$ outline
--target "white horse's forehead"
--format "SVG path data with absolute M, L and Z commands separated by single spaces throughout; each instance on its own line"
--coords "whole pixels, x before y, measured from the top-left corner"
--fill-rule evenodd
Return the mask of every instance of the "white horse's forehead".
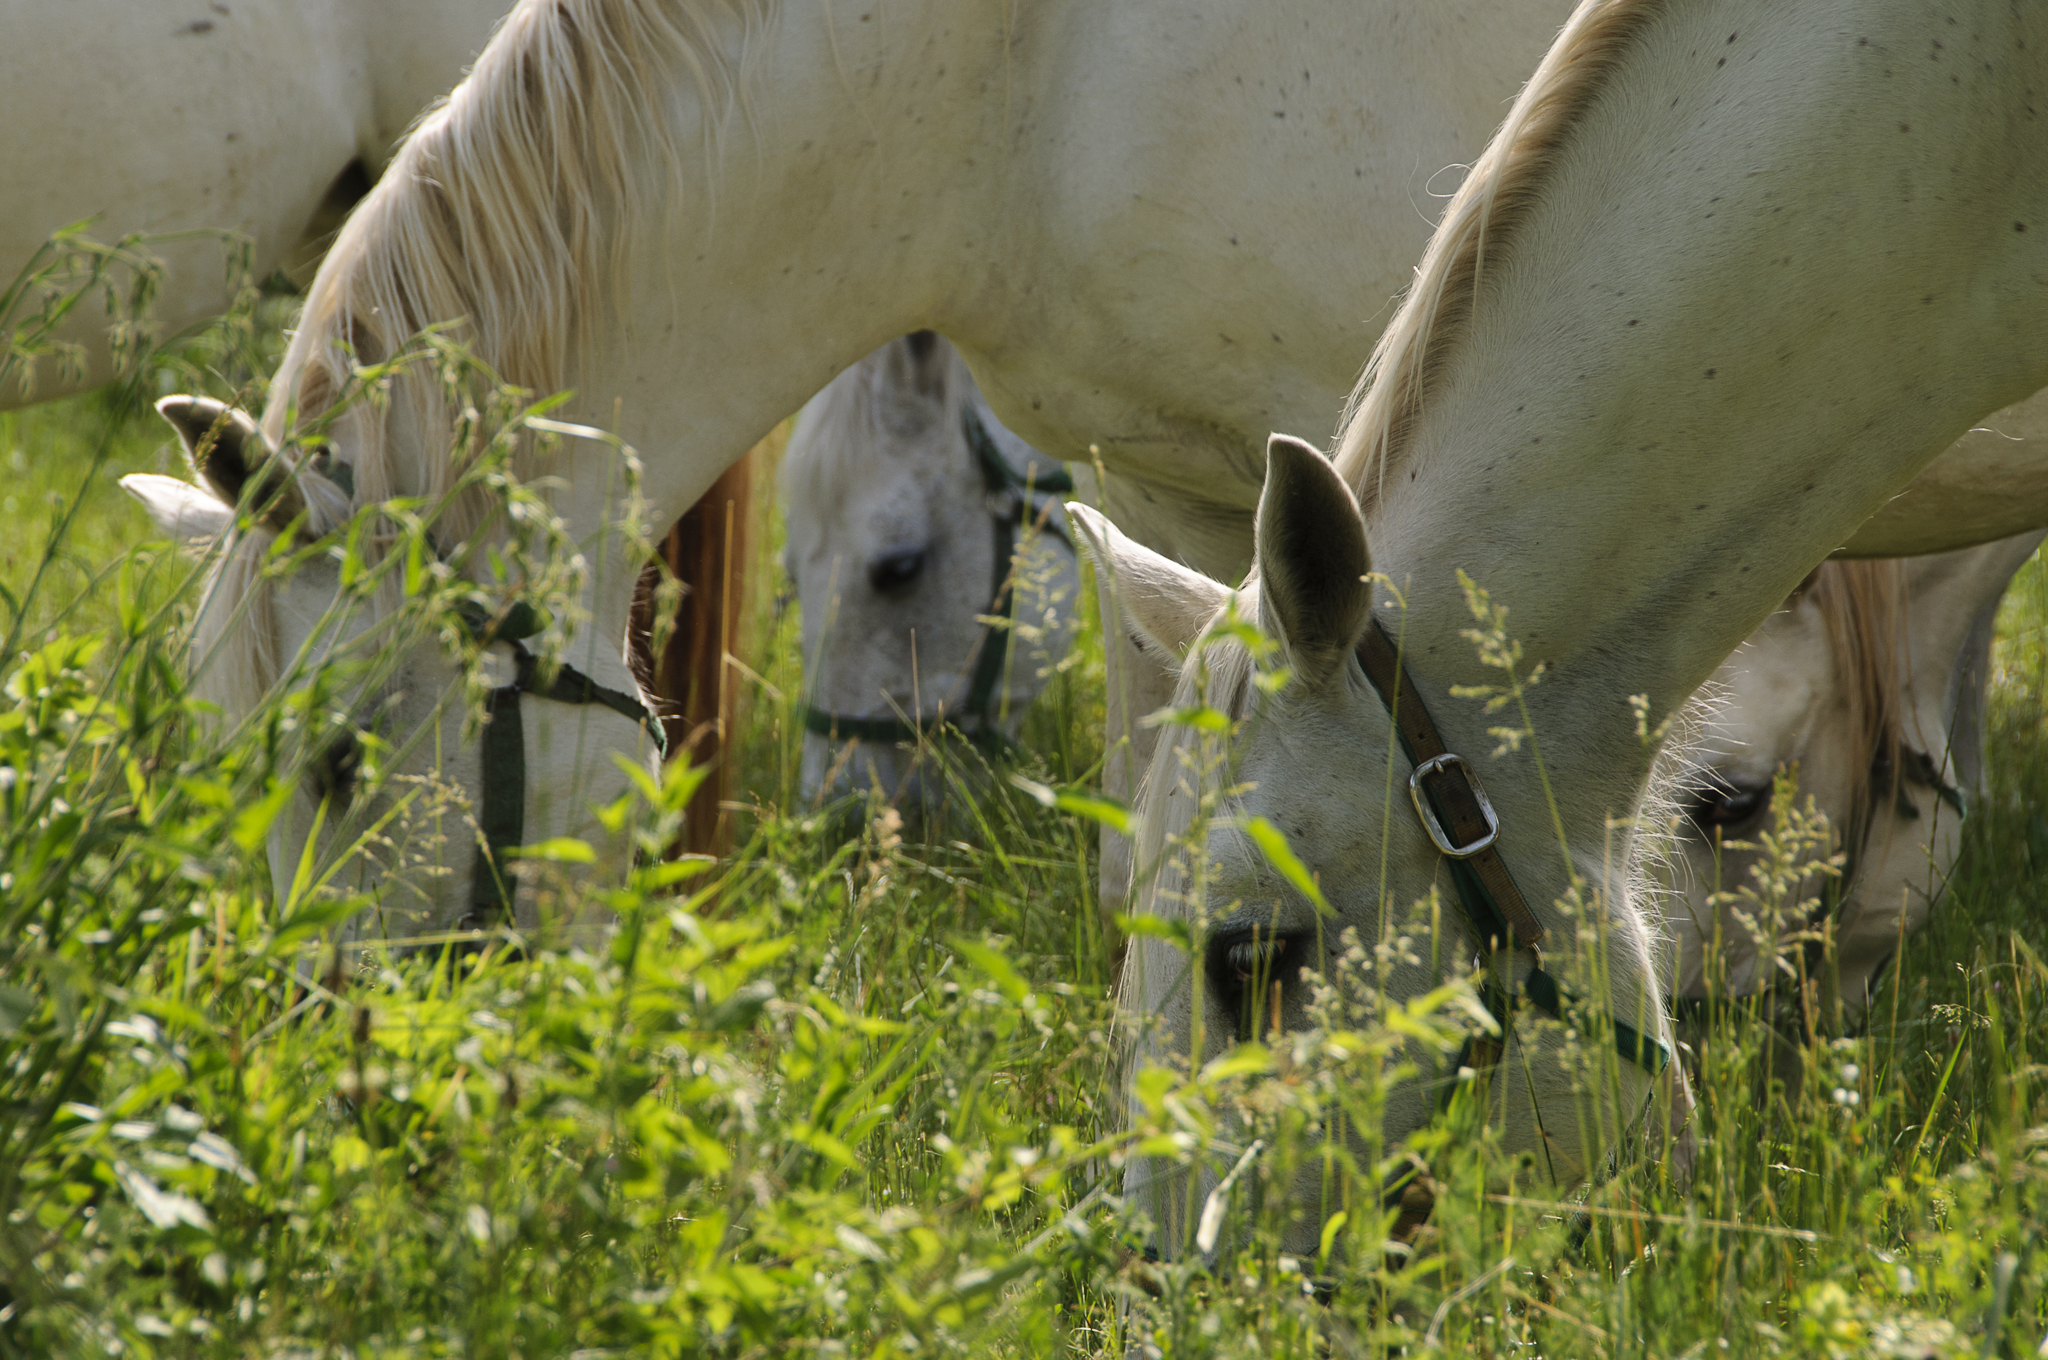
M 1244 815 L 1264 817 L 1285 835 L 1296 855 L 1322 877 L 1325 894 L 1340 908 L 1353 898 L 1377 903 L 1382 843 L 1398 862 L 1409 857 L 1425 858 L 1426 842 L 1413 816 L 1400 816 L 1409 807 L 1403 790 L 1397 787 L 1391 822 L 1386 796 L 1390 757 L 1397 786 L 1405 782 L 1408 765 L 1391 750 L 1390 724 L 1375 694 L 1360 680 L 1331 693 L 1282 695 L 1251 720 L 1235 775 L 1243 789 L 1239 802 Z M 1248 840 L 1234 834 L 1212 840 L 1229 854 L 1263 870 L 1263 856 Z
M 858 563 L 877 553 L 926 545 L 932 537 L 934 488 L 916 461 L 907 457 L 878 458 L 866 460 L 843 481 L 836 504 L 806 504 L 788 520 L 804 534 L 797 548 L 798 561 L 811 565 L 823 565 L 840 558 Z
M 1780 763 L 1795 758 L 1808 744 L 1834 690 L 1834 660 L 1824 621 L 1813 604 L 1804 601 L 1770 618 L 1753 637 L 1719 669 L 1710 685 L 1724 698 L 1703 727 L 1700 756 L 1717 769 L 1766 780 Z

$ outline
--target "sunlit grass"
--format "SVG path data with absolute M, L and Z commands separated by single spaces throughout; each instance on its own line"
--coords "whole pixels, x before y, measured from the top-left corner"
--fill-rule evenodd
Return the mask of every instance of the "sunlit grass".
M 1209 1073 L 1141 1077 L 1131 1101 L 1116 1063 L 1108 939 L 1095 909 L 1093 831 L 963 757 L 964 813 L 919 835 L 879 802 L 835 814 L 797 799 L 794 706 L 802 691 L 793 607 L 758 621 L 738 852 L 699 872 L 647 858 L 623 887 L 549 874 L 550 901 L 603 899 L 619 928 L 579 949 L 543 936 L 471 968 L 380 942 L 341 952 L 323 944 L 319 910 L 284 916 L 270 897 L 252 809 L 277 787 L 259 742 L 212 746 L 180 695 L 172 555 L 112 481 L 121 471 L 176 471 L 171 442 L 142 402 L 83 398 L 0 417 L 11 503 L 0 516 L 0 582 L 20 601 L 43 558 L 55 495 L 76 511 L 27 609 L 0 719 L 0 1354 L 406 1355 L 1161 1354 L 1174 1355 L 2036 1355 L 2048 1316 L 2048 1106 L 2039 1065 L 2047 1053 L 2048 573 L 2030 564 L 2002 616 L 1990 710 L 1990 791 L 1972 811 L 1949 900 L 1889 973 L 1867 1036 L 1825 1036 L 1768 1083 L 1761 1026 L 1725 1019 L 1701 1049 L 1698 1169 L 1689 1185 L 1647 1163 L 1565 1205 L 1461 1103 L 1417 1142 L 1439 1195 L 1412 1257 L 1386 1250 L 1376 1167 L 1340 1168 L 1315 1259 L 1283 1254 L 1280 1179 L 1324 1154 L 1315 1132 L 1334 1111 L 1370 1109 L 1403 1053 L 1374 997 L 1333 991 L 1325 1031 L 1250 1047 Z M 1131 1150 L 1227 1170 L 1259 1136 L 1217 1253 L 1154 1263 L 1120 1201 Z M 1081 649 L 1026 724 L 1025 774 L 1053 788 L 1087 781 L 1100 753 L 1101 650 L 1085 590 Z M 643 845 L 664 846 L 689 790 L 681 774 L 641 806 Z M 106 569 L 134 551 L 159 574 L 125 593 Z M 1456 1040 L 1455 1014 L 1423 1008 L 1401 1024 Z M 774 572 L 774 533 L 756 535 L 761 573 Z

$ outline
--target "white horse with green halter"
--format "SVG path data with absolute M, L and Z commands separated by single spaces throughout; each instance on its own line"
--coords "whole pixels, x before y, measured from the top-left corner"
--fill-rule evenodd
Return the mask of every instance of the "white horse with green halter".
M 2047 275 L 2048 128 L 2024 112 L 2048 72 L 2048 13 L 1966 4 L 1949 19 L 1906 3 L 1788 6 L 1757 0 L 1582 5 L 1453 201 L 1372 361 L 1331 470 L 1307 449 L 1270 460 L 1254 600 L 1303 677 L 1269 702 L 1235 758 L 1255 787 L 1243 805 L 1289 831 L 1347 922 L 1369 931 L 1489 853 L 1488 894 L 1461 890 L 1467 941 L 1484 962 L 1512 1039 L 1489 1084 L 1511 1145 L 1532 1149 L 1560 1182 L 1596 1173 L 1616 1131 L 1639 1119 L 1659 1081 L 1634 1047 L 1581 1116 L 1553 1082 L 1569 1081 L 1539 1027 L 1525 1051 L 1517 1020 L 1549 1010 L 1538 967 L 1626 1048 L 1617 1020 L 1664 1039 L 1663 998 L 1625 820 L 1640 810 L 1658 746 L 1637 734 L 1638 707 L 1652 733 L 1818 564 L 1970 425 L 2048 385 L 2048 340 L 2029 281 Z M 1186 644 L 1221 608 L 1228 590 L 1093 526 L 1135 617 L 1166 647 Z M 1386 694 L 1351 657 L 1382 625 L 1399 630 L 1406 683 L 1463 761 L 1411 763 L 1396 738 Z M 1520 749 L 1489 760 L 1501 721 L 1451 689 L 1513 683 L 1462 635 L 1474 618 L 1460 574 L 1491 591 L 1486 620 L 1519 641 Z M 1130 965 L 1138 1002 L 1161 1017 L 1164 1052 L 1189 1034 L 1195 1001 L 1175 958 L 1143 939 Z M 1243 856 L 1237 895 L 1299 940 L 1304 903 L 1270 887 Z M 1147 837 L 1179 823 L 1174 781 L 1155 781 L 1140 812 Z M 1493 888 L 1508 883 L 1542 935 L 1541 957 Z M 1390 769 L 1434 818 L 1381 804 Z M 1551 904 L 1585 898 L 1601 949 Z M 1429 1115 L 1421 1090 L 1387 1120 L 1396 1135 Z M 1194 1061 L 1211 1056 L 1235 1028 L 1218 1012 Z M 1315 1186 L 1302 1184 L 1304 1246 L 1316 1242 Z M 1240 941 L 1211 927 L 1229 969 Z M 1171 1229 L 1177 1195 L 1151 1196 Z M 1466 817 L 1482 780 L 1491 811 Z
M 511 0 L 355 0 L 240 0 L 142 12 L 125 0 L 0 0 L 0 186 L 0 289 L 13 279 L 56 230 L 91 218 L 88 235 L 108 244 L 131 233 L 236 233 L 248 240 L 256 280 L 281 269 L 307 278 L 341 216 L 382 171 L 400 137 L 431 101 L 445 93 L 479 51 Z M 167 267 L 152 318 L 159 334 L 172 334 L 225 311 L 234 298 L 217 237 L 163 244 L 156 252 Z M 96 386 L 113 376 L 107 316 L 96 293 L 70 314 L 56 338 L 80 347 L 80 371 L 69 376 L 46 364 L 27 389 L 9 383 L 0 407 Z
M 786 528 L 785 565 L 802 610 L 805 688 L 802 790 L 805 799 L 873 789 L 916 809 L 943 803 L 943 778 L 933 766 L 926 743 L 948 727 L 991 756 L 1014 742 L 1025 712 L 1066 652 L 1077 624 L 1078 569 L 1057 496 L 1075 489 L 1065 469 L 1009 432 L 989 411 L 956 349 L 929 330 L 893 341 L 843 373 L 802 410 L 783 456 L 781 476 Z

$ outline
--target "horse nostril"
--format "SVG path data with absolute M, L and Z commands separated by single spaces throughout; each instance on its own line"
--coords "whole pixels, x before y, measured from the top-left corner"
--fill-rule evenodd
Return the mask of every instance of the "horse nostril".
M 880 593 L 891 594 L 904 590 L 917 580 L 925 564 L 926 550 L 921 547 L 887 553 L 871 561 L 868 568 L 868 578 L 873 589 Z
M 336 810 L 346 808 L 352 800 L 362 762 L 361 746 L 353 733 L 344 733 L 328 743 L 313 760 L 309 773 L 316 797 L 332 800 Z

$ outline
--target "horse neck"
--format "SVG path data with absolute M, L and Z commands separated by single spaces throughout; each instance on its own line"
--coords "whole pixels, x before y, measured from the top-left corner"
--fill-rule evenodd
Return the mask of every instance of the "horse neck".
M 636 236 L 623 312 L 579 365 L 577 413 L 625 436 L 646 458 L 646 494 L 653 517 L 675 516 L 697 500 L 712 479 L 850 363 L 936 314 L 977 263 L 961 241 L 980 238 L 989 197 L 968 167 L 1003 59 L 1001 27 L 941 22 L 936 3 L 888 12 L 890 30 L 932 35 L 910 54 L 885 49 L 882 27 L 843 7 L 802 0 L 770 9 L 752 32 L 728 24 L 726 62 L 740 75 L 740 108 L 704 108 L 695 82 L 679 72 L 664 105 L 682 177 L 666 216 Z
M 373 178 L 382 172 L 399 140 L 427 107 L 456 86 L 512 5 L 512 0 L 442 0 L 432 5 L 410 0 L 373 0 L 350 8 L 355 40 L 364 55 L 361 73 L 368 86 L 358 111 L 358 150 Z
M 1377 567 L 1407 589 L 1410 668 L 1431 702 L 1450 685 L 1500 683 L 1460 633 L 1471 621 L 1456 573 L 1462 569 L 1509 609 L 1508 630 L 1548 672 L 1527 703 L 1537 738 L 1552 755 L 1546 791 L 1527 753 L 1485 776 L 1512 832 L 1502 838 L 1535 900 L 1556 883 L 1552 799 L 1577 854 L 1600 850 L 1607 817 L 1633 812 L 1653 751 L 1636 733 L 1628 696 L 1648 695 L 1652 724 L 1674 709 L 1823 557 L 1975 418 L 2048 383 L 2048 353 L 2032 294 L 2010 282 L 2039 275 L 2044 182 L 2022 170 L 2048 152 L 2041 126 L 2019 115 L 2048 33 L 2048 15 L 2019 19 L 1986 2 L 1951 27 L 1903 1 L 1855 9 L 1724 0 L 1672 8 L 1651 7 L 1550 147 L 1547 171 L 1500 198 L 1470 316 L 1441 335 L 1412 422 L 1386 462 L 1366 464 L 1347 438 L 1347 469 L 1377 501 L 1367 524 Z M 1446 697 L 1442 721 L 1453 744 L 1488 750 L 1500 716 Z
M 691 52 L 661 57 L 631 101 L 608 115 L 639 146 L 616 176 L 597 175 L 585 239 L 611 243 L 617 257 L 591 266 L 613 277 L 574 279 L 555 296 L 573 296 L 586 324 L 565 326 L 515 258 L 505 278 L 475 282 L 491 265 L 465 250 L 458 289 L 494 288 L 492 305 L 455 308 L 481 315 L 479 354 L 513 380 L 545 390 L 574 388 L 576 399 L 558 415 L 619 433 L 641 456 L 645 523 L 671 524 L 733 463 L 834 374 L 885 340 L 917 327 L 971 266 L 961 242 L 987 238 L 974 221 L 989 197 L 964 169 L 988 99 L 1001 100 L 1002 31 L 890 7 L 889 29 L 932 35 L 909 55 L 884 50 L 883 25 L 819 0 L 760 6 L 696 1 L 684 14 L 662 11 L 691 35 Z M 626 629 L 632 574 L 612 533 L 628 504 L 615 454 L 599 443 L 570 441 L 547 470 L 561 479 L 555 505 L 593 563 L 607 558 L 617 579 L 598 585 L 589 601 L 595 635 L 613 643 Z M 625 59 L 590 55 L 599 22 L 627 23 L 566 1 L 544 12 L 522 7 L 479 60 L 477 76 L 451 100 L 449 118 L 496 87 L 522 48 L 568 50 L 615 82 Z M 382 196 L 411 192 L 432 175 L 433 123 L 410 140 L 351 228 L 374 242 Z M 598 128 L 600 113 L 564 107 L 541 138 Z M 491 201 L 452 182 L 440 192 L 477 221 L 492 218 Z M 560 371 L 535 375 L 504 361 L 520 350 L 522 332 L 544 338 L 526 348 Z M 589 22 L 542 27 L 558 10 Z M 334 255 L 356 253 L 348 232 Z

